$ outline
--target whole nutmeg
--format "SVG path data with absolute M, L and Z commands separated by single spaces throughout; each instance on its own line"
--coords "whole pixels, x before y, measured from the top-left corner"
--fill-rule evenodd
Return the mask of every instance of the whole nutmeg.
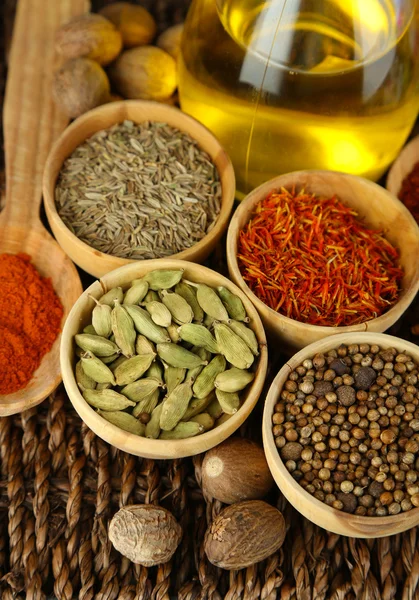
M 154 566 L 168 562 L 176 550 L 182 537 L 182 529 L 170 512 L 162 507 L 151 505 L 132 505 L 121 508 L 112 519 L 109 526 L 109 538 L 115 549 L 135 563 L 148 567 Z
M 92 59 L 102 65 L 106 65 L 113 61 L 119 54 L 122 48 L 122 37 L 120 33 L 109 20 L 100 15 L 88 13 L 74 18 L 64 25 L 59 28 L 56 35 L 56 47 L 58 51 L 65 59 L 69 59 L 82 57 Z
M 110 97 L 110 86 L 108 78 L 105 72 L 98 63 L 89 59 L 80 58 L 67 61 L 59 70 L 55 72 L 53 79 L 52 91 L 55 103 L 71 118 L 75 118 L 97 106 L 108 102 Z
M 153 46 L 143 46 L 128 50 L 122 53 L 109 69 L 109 74 L 112 84 L 118 92 L 126 98 L 133 99 L 163 100 L 172 96 L 177 86 L 177 79 L 176 64 L 173 58 L 161 49 Z
M 116 2 L 103 7 L 98 13 L 111 21 L 121 33 L 124 47 L 129 48 L 149 44 L 153 39 L 156 34 L 157 26 L 153 16 L 143 7 L 126 2 Z
M 266 461 L 263 449 L 257 444 L 251 440 L 239 438 L 231 438 L 207 452 L 202 463 L 202 481 L 203 489 L 211 496 L 218 500 L 227 504 L 231 504 L 238 501 L 264 498 L 273 485 L 273 479 Z
M 222 510 L 206 531 L 204 543 L 204 549 L 209 561 L 216 566 L 229 570 L 244 568 L 265 559 L 275 552 L 282 546 L 286 531 L 284 519 L 280 511 L 265 502 L 258 500 L 250 500 L 231 505 Z
M 183 22 L 182 24 L 178 24 L 168 28 L 162 33 L 160 35 L 157 40 L 157 46 L 172 56 L 176 60 L 179 54 L 184 27 Z

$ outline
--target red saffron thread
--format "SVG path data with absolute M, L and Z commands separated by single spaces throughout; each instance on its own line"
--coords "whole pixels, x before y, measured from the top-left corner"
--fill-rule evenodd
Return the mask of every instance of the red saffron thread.
M 384 236 L 383 232 L 370 229 L 357 218 L 357 211 L 343 204 L 337 197 L 321 198 L 303 191 L 298 194 L 283 189 L 269 195 L 257 206 L 253 216 L 239 235 L 238 250 L 238 263 L 243 278 L 257 297 L 274 310 L 292 319 L 315 325 L 328 326 L 354 325 L 377 317 L 385 312 L 398 300 L 404 271 L 398 266 L 399 253 Z

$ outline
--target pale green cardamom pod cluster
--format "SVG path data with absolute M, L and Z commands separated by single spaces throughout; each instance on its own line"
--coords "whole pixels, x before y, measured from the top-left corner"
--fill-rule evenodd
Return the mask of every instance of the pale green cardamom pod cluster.
M 108 291 L 100 298 L 93 298 L 91 321 L 75 337 L 77 363 L 75 367 L 75 378 L 86 402 L 111 424 L 130 433 L 152 439 L 172 440 L 189 438 L 203 433 L 223 423 L 240 409 L 247 387 L 254 378 L 259 351 L 258 342 L 241 299 L 223 285 L 216 289 L 204 284 L 185 280 L 183 270 L 162 270 L 149 271 L 143 278 L 135 279 L 127 289 L 117 287 Z

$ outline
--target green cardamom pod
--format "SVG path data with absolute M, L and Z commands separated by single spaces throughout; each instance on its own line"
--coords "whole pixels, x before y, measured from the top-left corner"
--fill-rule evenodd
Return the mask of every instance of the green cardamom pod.
M 98 383 L 96 387 L 96 389 L 97 391 L 106 390 L 110 389 L 112 386 L 112 384 L 108 382 L 109 383 Z
M 216 319 L 215 319 L 209 315 L 205 314 L 203 324 L 208 330 L 213 329 L 213 326 L 216 321 Z
M 75 339 L 76 343 L 82 350 L 91 352 L 97 356 L 102 357 L 110 356 L 116 353 L 119 353 L 119 349 L 117 345 L 105 338 L 98 335 L 82 334 L 76 334 Z
M 191 343 L 196 346 L 202 347 L 214 354 L 219 353 L 219 349 L 215 339 L 204 325 L 189 323 L 179 327 L 178 332 L 182 340 L 186 342 Z
M 118 358 L 111 363 L 109 365 L 110 370 L 113 372 L 115 371 L 118 366 L 129 360 L 128 358 L 122 355 L 119 355 Z
M 160 424 L 160 419 L 163 403 L 161 403 L 155 407 L 151 414 L 151 417 L 149 421 L 146 426 L 145 435 L 148 438 L 153 439 L 157 439 L 159 436 L 161 431 Z
M 245 308 L 242 301 L 238 296 L 234 294 L 227 288 L 223 286 L 219 286 L 217 289 L 220 296 L 224 304 L 231 319 L 234 319 L 238 321 L 249 321 Z
M 236 413 L 240 407 L 240 399 L 238 393 L 236 392 L 233 393 L 225 392 L 219 389 L 216 389 L 216 396 L 220 404 L 220 405 L 224 412 L 231 415 Z
M 192 398 L 184 415 L 182 419 L 183 421 L 187 421 L 193 417 L 203 412 L 211 403 L 215 398 L 215 393 L 211 392 L 207 397 L 201 398 Z
M 223 414 L 223 410 L 217 398 L 215 398 L 208 406 L 206 410 L 206 412 L 216 420 Z
M 143 300 L 147 293 L 149 288 L 148 283 L 142 279 L 132 281 L 131 287 L 126 291 L 123 301 L 123 304 L 137 305 Z
M 115 287 L 110 290 L 102 296 L 99 300 L 100 304 L 104 304 L 108 305 L 112 308 L 113 308 L 115 300 L 118 300 L 118 302 L 122 303 L 124 295 L 123 291 L 121 287 Z
M 114 385 L 116 384 L 114 376 L 111 370 L 98 358 L 90 352 L 85 352 L 81 357 L 83 371 L 97 383 L 110 383 Z
M 214 289 L 204 284 L 199 284 L 197 287 L 197 299 L 199 304 L 206 314 L 219 321 L 227 321 L 229 317 L 226 309 L 221 299 L 217 294 Z
M 212 354 L 203 347 L 195 346 L 191 348 L 191 352 L 198 355 L 201 359 L 207 363 L 211 360 Z M 205 365 L 198 365 L 200 366 L 188 370 L 186 377 L 186 379 L 192 379 L 194 382 L 198 376 L 202 371 Z
M 202 371 L 204 367 L 203 365 L 199 365 L 199 366 L 192 369 L 188 369 L 186 377 L 187 379 L 191 379 L 194 382 L 198 376 Z
M 169 431 L 162 431 L 160 434 L 159 439 L 164 440 L 174 440 L 185 439 L 196 436 L 204 431 L 203 426 L 198 423 L 194 423 L 192 420 L 187 422 L 179 422 L 177 426 L 173 430 Z
M 168 333 L 172 342 L 176 344 L 180 341 L 180 337 L 178 331 L 178 326 L 174 324 L 170 324 L 167 328 Z
M 163 373 L 163 369 L 160 363 L 156 361 L 154 362 L 153 362 L 149 368 L 144 374 L 146 378 L 154 378 L 158 380 L 162 385 L 164 384 Z
M 193 311 L 193 320 L 197 322 L 202 322 L 204 317 L 204 313 L 198 302 L 196 297 L 196 293 L 193 287 L 182 281 L 175 285 L 175 291 L 178 295 L 182 296 L 191 307 Z
M 96 331 L 93 325 L 94 324 L 89 324 L 83 329 L 83 333 L 86 334 L 95 335 L 99 335 Z
M 160 387 L 161 387 L 161 383 L 157 380 L 153 378 L 144 378 L 127 385 L 121 389 L 121 393 L 137 403 L 151 395 L 154 392 Z
M 135 402 L 131 401 L 121 394 L 111 389 L 104 389 L 102 390 L 84 390 L 83 395 L 84 399 L 92 406 L 95 408 L 107 411 L 116 411 L 123 410 L 129 407 L 135 406 Z
M 193 393 L 198 398 L 203 398 L 208 396 L 215 387 L 215 378 L 226 369 L 226 361 L 223 355 L 216 355 L 206 367 L 202 371 L 195 380 L 193 387 Z
M 188 421 L 197 423 L 203 427 L 204 432 L 209 430 L 213 428 L 215 423 L 215 419 L 210 415 L 207 413 L 202 413 L 193 417 Z
M 125 307 L 132 319 L 137 332 L 143 335 L 149 340 L 155 343 L 160 343 L 170 341 L 169 335 L 166 329 L 154 323 L 147 311 L 138 306 L 130 305 L 126 305 Z
M 111 364 L 116 361 L 115 360 L 121 356 L 121 354 L 119 349 L 118 347 L 118 352 L 109 356 L 103 357 L 105 356 L 102 356 L 100 357 L 103 363 L 104 362 L 106 364 Z
M 248 346 L 241 337 L 236 334 L 224 323 L 216 323 L 214 326 L 215 335 L 220 351 L 233 366 L 242 369 L 247 369 L 254 363 L 254 356 Z
M 149 290 L 143 300 L 142 304 L 146 304 L 150 302 L 160 302 L 160 298 L 157 292 L 152 290 Z
M 238 335 L 247 345 L 255 356 L 259 356 L 259 345 L 255 334 L 252 329 L 251 329 L 242 322 L 234 320 L 229 320 L 228 325 L 236 335 Z
M 84 372 L 81 361 L 78 361 L 76 365 L 75 372 L 76 381 L 81 390 L 91 390 L 96 388 L 96 382 L 89 376 Z
M 186 369 L 182 368 L 174 367 L 167 365 L 164 370 L 164 379 L 166 386 L 167 394 L 170 394 L 173 389 L 183 382 L 186 374 Z
M 162 302 L 167 308 L 170 312 L 172 316 L 174 321 L 180 324 L 191 323 L 194 316 L 193 311 L 191 307 L 183 297 L 178 294 L 168 292 L 164 289 L 161 295 L 162 295 Z
M 152 302 L 145 304 L 145 308 L 150 315 L 154 323 L 161 326 L 166 328 L 170 326 L 172 322 L 172 316 L 169 310 L 163 303 L 159 301 L 160 302 Z
M 94 328 L 96 334 L 103 337 L 107 338 L 112 334 L 111 315 L 112 309 L 109 305 L 100 303 L 97 299 L 90 295 L 88 296 L 93 299 L 96 305 L 93 309 L 92 314 L 92 325 Z
M 113 335 L 115 335 L 116 344 L 121 350 L 124 355 L 129 358 L 135 355 L 135 346 L 136 334 L 133 321 L 125 308 L 116 299 L 114 308 L 111 314 Z
M 234 367 L 221 373 L 216 378 L 215 383 L 215 387 L 225 392 L 234 393 L 243 390 L 254 378 L 254 373 L 252 372 Z
M 190 369 L 203 364 L 205 365 L 207 361 L 204 361 L 198 356 L 182 347 L 172 343 L 161 343 L 157 345 L 157 352 L 161 359 L 169 365 L 175 367 Z
M 159 401 L 160 393 L 160 389 L 158 388 L 148 396 L 136 404 L 136 405 L 132 412 L 132 415 L 137 418 L 143 413 L 151 414 L 157 405 Z
M 147 371 L 154 360 L 156 355 L 154 354 L 150 354 L 146 355 L 142 355 L 134 356 L 117 367 L 114 372 L 115 379 L 118 386 L 126 385 L 132 383 L 140 378 Z
M 97 410 L 98 414 L 111 423 L 116 426 L 126 431 L 140 436 L 144 436 L 145 432 L 145 425 L 131 415 L 125 412 L 117 411 L 107 411 Z
M 150 289 L 156 291 L 164 289 L 168 289 L 174 286 L 179 283 L 182 278 L 184 270 L 153 270 L 145 275 L 144 279 L 148 282 Z
M 136 339 L 135 348 L 136 352 L 138 355 L 143 354 L 148 354 L 152 353 L 156 354 L 156 349 L 153 343 L 148 340 L 144 335 L 140 334 L 138 334 Z
M 195 345 L 191 349 L 190 347 L 190 351 L 199 356 L 202 360 L 207 362 L 207 363 L 211 360 L 212 356 L 212 353 L 206 349 Z
M 163 407 L 160 419 L 160 429 L 167 431 L 172 430 L 182 418 L 188 407 L 189 402 L 192 397 L 192 381 L 188 381 L 178 385 L 163 401 Z

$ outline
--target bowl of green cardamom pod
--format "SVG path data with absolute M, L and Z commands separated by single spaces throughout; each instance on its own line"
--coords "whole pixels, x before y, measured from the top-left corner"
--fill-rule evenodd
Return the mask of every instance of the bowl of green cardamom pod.
M 257 403 L 263 388 L 267 370 L 267 348 L 264 328 L 256 310 L 243 292 L 224 276 L 198 264 L 172 259 L 134 263 L 114 270 L 92 284 L 77 300 L 67 320 L 62 334 L 61 351 L 61 366 L 64 384 L 71 402 L 82 419 L 98 436 L 119 449 L 137 456 L 156 459 L 170 459 L 196 455 L 215 446 L 230 436 L 247 418 Z

